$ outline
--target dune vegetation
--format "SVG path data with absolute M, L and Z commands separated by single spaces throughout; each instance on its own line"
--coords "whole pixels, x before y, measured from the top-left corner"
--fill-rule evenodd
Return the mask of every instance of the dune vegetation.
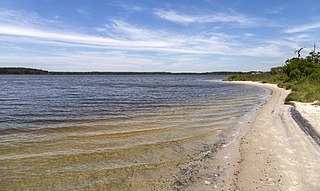
M 286 60 L 285 65 L 280 67 L 271 68 L 271 71 L 258 73 L 246 74 L 233 75 L 226 79 L 228 81 L 258 81 L 264 83 L 271 83 L 278 84 L 278 86 L 287 89 L 291 89 L 292 91 L 286 99 L 286 102 L 294 101 L 309 102 L 320 101 L 320 58 L 319 53 L 315 54 L 311 51 L 310 55 L 305 58 L 301 58 L 299 53 L 297 58 L 293 58 Z

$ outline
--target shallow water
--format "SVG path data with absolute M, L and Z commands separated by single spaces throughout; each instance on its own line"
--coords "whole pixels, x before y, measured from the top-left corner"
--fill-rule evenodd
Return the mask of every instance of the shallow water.
M 84 189 L 95 190 L 99 189 L 108 190 L 152 190 L 170 187 L 180 165 L 196 160 L 221 139 L 221 135 L 237 129 L 245 116 L 264 102 L 268 95 L 268 91 L 255 87 L 221 82 L 222 76 L 188 76 L 176 75 L 162 76 L 153 76 L 0 76 L 0 186 L 6 190 L 75 190 Z

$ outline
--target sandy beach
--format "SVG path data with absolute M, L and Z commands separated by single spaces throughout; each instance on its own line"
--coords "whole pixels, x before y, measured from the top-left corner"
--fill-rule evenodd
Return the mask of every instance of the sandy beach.
M 241 190 L 245 191 L 250 190 L 305 190 L 312 191 L 320 190 L 320 147 L 316 140 L 318 135 L 311 136 L 308 131 L 302 128 L 310 127 L 319 130 L 319 116 L 320 118 L 319 106 L 309 104 L 295 103 L 296 106 L 284 105 L 284 100 L 290 91 L 279 88 L 275 85 L 271 84 L 264 84 L 252 82 L 231 82 L 234 83 L 242 83 L 262 87 L 271 90 L 272 94 L 268 102 L 254 113 L 247 127 L 228 144 L 222 146 L 221 150 L 216 153 L 214 160 L 208 161 L 207 170 L 203 169 L 201 173 L 206 175 L 190 187 L 187 190 Z
M 318 133 L 320 133 L 320 105 L 317 105 L 313 103 L 308 103 L 294 102 L 294 105 L 295 107 L 304 118 L 313 126 Z

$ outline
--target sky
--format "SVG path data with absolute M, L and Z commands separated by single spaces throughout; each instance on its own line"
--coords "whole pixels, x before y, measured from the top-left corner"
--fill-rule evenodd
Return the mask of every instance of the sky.
M 311 50 L 315 41 L 317 47 L 320 52 L 320 0 L 314 0 L 169 0 L 21 0 L 0 0 L 0 67 L 28 67 L 56 71 L 104 71 L 183 72 L 238 71 L 266 71 L 273 67 L 283 65 L 286 59 L 293 57 L 295 49 L 303 47 L 302 56 L 306 56 Z

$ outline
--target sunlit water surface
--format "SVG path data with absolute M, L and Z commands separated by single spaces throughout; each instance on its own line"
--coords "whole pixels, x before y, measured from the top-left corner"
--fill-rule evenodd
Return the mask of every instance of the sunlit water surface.
M 8 190 L 99 190 L 132 190 L 139 189 L 152 190 L 160 188 L 164 185 L 170 186 L 179 166 L 185 164 L 202 156 L 204 152 L 221 139 L 221 135 L 235 130 L 240 127 L 241 122 L 252 111 L 264 102 L 268 95 L 268 91 L 255 87 L 221 82 L 222 76 L 149 75 L 151 76 L 0 76 L 0 181 L 1 189 Z

